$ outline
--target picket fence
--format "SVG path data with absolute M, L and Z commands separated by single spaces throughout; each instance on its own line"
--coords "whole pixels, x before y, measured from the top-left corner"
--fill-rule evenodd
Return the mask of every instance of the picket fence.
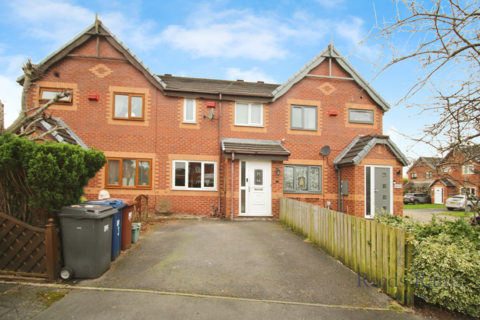
M 413 235 L 407 233 L 403 230 L 374 222 L 370 220 L 356 217 L 292 199 L 280 197 L 280 220 L 297 232 L 306 237 L 336 259 L 359 274 L 364 279 L 360 280 L 360 285 L 373 284 L 395 299 L 399 302 L 408 306 L 414 306 L 414 285 L 405 282 L 405 275 L 412 261 L 412 254 L 413 246 L 408 244 L 406 239 L 413 239 Z

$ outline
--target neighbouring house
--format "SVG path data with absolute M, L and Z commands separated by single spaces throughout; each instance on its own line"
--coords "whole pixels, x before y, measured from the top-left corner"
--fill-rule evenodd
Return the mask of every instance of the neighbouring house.
M 446 199 L 457 194 L 463 194 L 467 191 L 469 194 L 478 195 L 480 182 L 480 146 L 475 145 L 468 147 L 462 147 L 457 150 L 451 151 L 444 158 L 421 157 L 414 162 L 407 172 L 409 181 L 405 186 L 405 191 L 410 192 L 424 192 L 431 195 L 433 204 L 445 204 Z
M 360 217 L 371 217 L 382 208 L 396 215 L 402 216 L 402 169 L 410 163 L 389 137 L 382 134 L 383 116 L 391 107 L 354 68 L 333 45 L 327 47 L 283 84 L 207 79 L 155 74 L 103 24 L 93 24 L 39 63 L 45 75 L 31 87 L 29 105 L 37 105 L 60 89 L 73 90 L 73 96 L 50 107 L 56 119 L 65 123 L 86 146 L 104 151 L 109 161 L 85 189 L 86 198 L 96 198 L 100 190 L 105 189 L 114 197 L 133 197 L 139 193 L 149 195 L 151 207 L 166 200 L 170 201 L 172 213 L 210 214 L 213 206 L 216 213 L 228 217 L 279 217 L 279 195 L 345 212 Z M 17 81 L 22 84 L 22 76 Z

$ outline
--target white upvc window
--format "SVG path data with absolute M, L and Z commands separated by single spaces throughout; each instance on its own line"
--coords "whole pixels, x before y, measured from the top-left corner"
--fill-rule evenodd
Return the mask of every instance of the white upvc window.
M 184 99 L 184 101 L 183 122 L 196 123 L 196 103 L 195 99 Z
M 462 167 L 462 174 L 465 175 L 474 174 L 474 166 L 472 165 L 465 165 L 463 166 Z
M 258 103 L 251 103 L 237 102 L 235 106 L 235 125 L 254 126 L 263 126 L 263 105 Z
M 443 167 L 442 170 L 442 172 L 449 173 L 447 172 L 451 172 L 451 167 Z
M 198 161 L 193 161 L 173 160 L 173 172 L 172 189 L 181 190 L 216 190 L 216 162 Z
M 476 195 L 476 188 L 472 187 L 465 187 L 467 188 L 461 187 L 460 190 L 460 194 L 464 195 L 467 190 L 470 196 L 472 195 Z

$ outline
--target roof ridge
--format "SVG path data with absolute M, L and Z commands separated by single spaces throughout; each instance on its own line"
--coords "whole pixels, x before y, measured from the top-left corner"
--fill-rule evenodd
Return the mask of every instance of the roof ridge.
M 239 81 L 233 80 L 218 79 L 206 78 L 187 77 L 179 76 L 172 76 L 158 75 L 158 77 L 173 78 L 189 79 L 200 80 L 210 80 L 214 81 L 231 82 L 235 83 Z M 280 84 L 270 83 L 262 83 L 247 81 L 239 82 L 240 83 L 246 83 L 264 85 L 275 85 L 280 86 Z

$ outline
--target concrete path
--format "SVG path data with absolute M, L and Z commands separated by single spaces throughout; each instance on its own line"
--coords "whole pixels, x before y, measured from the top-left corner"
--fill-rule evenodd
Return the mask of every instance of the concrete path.
M 441 213 L 445 212 L 449 212 L 448 209 L 444 208 L 432 208 L 430 209 L 404 209 L 403 211 L 404 216 L 408 216 L 417 221 L 424 222 L 429 222 L 432 218 L 434 213 L 436 213 L 438 218 L 450 220 L 454 221 L 455 220 L 459 218 L 460 217 L 441 215 Z
M 90 291 L 76 290 L 33 319 L 39 320 L 88 319 L 225 319 L 326 319 L 334 320 L 349 319 L 369 320 L 374 319 L 390 319 L 394 320 L 413 319 L 424 319 L 410 313 L 404 314 L 386 310 L 363 310 L 322 306 L 297 305 L 256 301 L 245 301 L 237 299 L 201 298 L 163 295 L 151 293 Z
M 233 222 L 213 220 L 201 220 L 199 221 L 177 221 L 172 224 L 158 228 L 146 237 L 129 253 L 120 257 L 111 270 L 98 279 L 78 282 L 80 286 L 139 289 L 191 293 L 259 299 L 355 306 L 388 307 L 390 298 L 386 295 L 378 292 L 378 288 L 359 286 L 359 276 L 314 246 L 284 227 L 278 222 L 257 221 Z

